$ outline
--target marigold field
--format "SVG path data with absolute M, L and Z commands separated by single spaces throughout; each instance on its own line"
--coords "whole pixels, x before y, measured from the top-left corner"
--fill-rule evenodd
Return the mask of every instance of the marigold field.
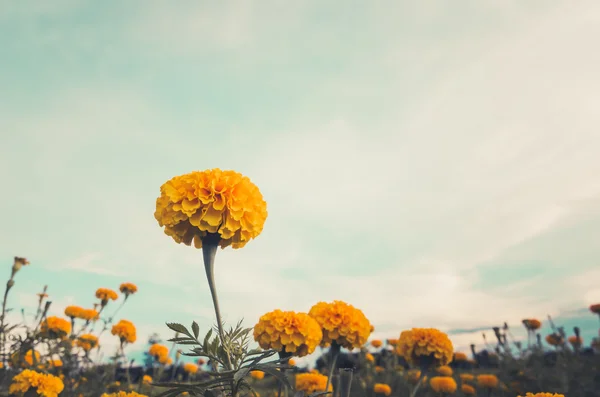
M 173 337 L 166 341 L 154 339 L 138 341 L 135 324 L 127 320 L 127 301 L 135 298 L 138 288 L 132 281 L 116 286 L 100 286 L 83 305 L 60 308 L 64 316 L 48 316 L 51 302 L 47 288 L 37 293 L 38 309 L 34 316 L 22 316 L 21 320 L 8 319 L 7 313 L 20 311 L 10 299 L 10 290 L 35 264 L 20 256 L 7 263 L 8 280 L 5 289 L 0 320 L 0 396 L 88 397 L 183 396 L 282 396 L 293 397 L 327 395 L 338 397 L 421 396 L 600 397 L 600 339 L 584 341 L 578 328 L 566 330 L 547 319 L 553 330 L 552 334 L 540 335 L 542 321 L 535 318 L 523 319 L 522 324 L 528 335 L 527 340 L 516 340 L 507 324 L 489 330 L 494 337 L 485 350 L 456 351 L 448 335 L 436 328 L 414 328 L 397 331 L 397 338 L 381 340 L 371 338 L 374 327 L 366 313 L 352 303 L 339 301 L 324 302 L 315 294 L 313 306 L 300 313 L 274 307 L 251 324 L 225 324 L 222 320 L 214 274 L 218 272 L 217 249 L 239 249 L 260 235 L 267 218 L 267 205 L 259 189 L 248 178 L 236 172 L 213 169 L 174 177 L 161 186 L 154 217 L 169 238 L 198 250 L 199 264 L 203 262 L 215 315 L 215 327 L 201 330 L 197 323 L 179 324 L 164 318 Z M 146 359 L 143 364 L 128 360 L 127 355 L 134 346 L 146 345 Z M 297 366 L 294 358 L 311 356 L 317 361 L 312 367 Z M 101 336 L 114 338 L 116 349 L 102 350 Z M 600 316 L 600 304 L 590 306 L 590 316 Z

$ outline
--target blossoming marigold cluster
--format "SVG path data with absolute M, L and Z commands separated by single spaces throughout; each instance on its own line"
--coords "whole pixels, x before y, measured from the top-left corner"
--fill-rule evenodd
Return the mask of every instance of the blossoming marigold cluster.
M 453 372 L 452 368 L 446 365 L 438 367 L 435 368 L 435 369 L 438 374 L 445 376 L 452 376 Z
M 85 309 L 81 307 L 77 306 L 67 306 L 64 312 L 67 317 L 81 319 L 88 321 L 94 320 L 98 319 L 99 315 L 95 309 Z
M 48 317 L 42 322 L 40 332 L 44 334 L 54 338 L 63 338 L 71 332 L 71 324 L 69 321 L 59 317 L 53 316 Z
M 492 389 L 497 387 L 499 382 L 498 378 L 495 375 L 491 374 L 482 374 L 477 376 L 477 384 L 481 387 L 488 388 Z
M 372 346 L 376 348 L 378 348 L 382 346 L 382 341 L 380 340 L 372 340 L 371 343 Z
M 150 356 L 154 357 L 159 363 L 163 364 L 167 363 L 168 359 L 169 351 L 168 347 L 165 346 L 161 344 L 154 344 L 152 345 L 151 345 L 148 352 Z
M 75 344 L 80 347 L 85 351 L 87 352 L 96 347 L 98 347 L 99 343 L 98 337 L 94 335 L 90 334 L 83 334 L 76 339 Z
M 541 327 L 541 323 L 539 320 L 535 319 L 524 319 L 522 321 L 527 330 L 532 331 L 534 331 L 540 328 Z
M 118 391 L 118 392 L 107 394 L 109 393 L 105 393 L 100 396 L 102 397 L 146 397 L 148 396 L 132 391 L 128 392 L 124 391 Z
M 60 392 L 64 389 L 64 385 L 61 379 L 49 374 L 42 374 L 35 371 L 26 369 L 19 374 L 13 377 L 13 382 L 9 388 L 9 394 L 14 395 L 23 394 L 27 392 L 31 389 L 36 389 L 38 395 L 45 397 L 57 397 Z
M 327 384 L 327 376 L 319 374 L 307 373 L 296 374 L 295 380 L 296 382 L 296 391 L 304 391 L 308 395 L 318 391 L 325 391 Z M 330 383 L 328 391 L 333 391 L 332 386 Z
M 392 391 L 390 386 L 386 384 L 380 383 L 375 383 L 373 389 L 374 393 L 378 394 L 382 394 L 386 396 L 390 396 Z
M 262 315 L 254 328 L 254 338 L 263 349 L 272 349 L 284 352 L 291 353 L 297 357 L 301 357 L 312 353 L 323 338 L 323 334 L 320 326 L 316 320 L 304 313 L 299 313 L 287 311 L 276 310 Z
M 220 238 L 220 246 L 224 248 L 230 245 L 234 248 L 241 248 L 250 240 L 258 236 L 262 231 L 267 215 L 266 203 L 257 186 L 252 183 L 250 179 L 234 171 L 223 171 L 219 169 L 202 170 L 175 177 L 163 184 L 160 189 L 161 193 L 156 202 L 155 218 L 161 227 L 165 227 L 165 234 L 169 235 L 178 243 L 183 243 L 189 246 L 193 243 L 196 248 L 202 248 L 202 239 L 208 234 L 218 234 Z
M 114 301 L 118 299 L 118 294 L 113 290 L 106 288 L 99 288 L 96 292 L 95 294 L 96 298 L 100 299 L 103 303 L 104 305 L 108 300 L 112 300 Z
M 470 385 L 466 384 L 462 384 L 461 387 L 461 391 L 466 395 L 475 395 L 476 393 L 476 391 L 474 387 Z
M 447 376 L 436 376 L 431 378 L 430 383 L 432 390 L 438 393 L 448 393 L 450 394 L 456 392 L 457 388 L 457 384 L 453 377 Z
M 453 356 L 453 347 L 452 343 L 446 334 L 436 329 L 430 328 L 414 328 L 411 330 L 403 331 L 400 336 L 396 349 L 397 353 L 405 358 L 408 363 L 421 367 L 436 367 L 449 364 L 452 360 Z
M 135 284 L 129 282 L 125 282 L 120 285 L 119 289 L 121 293 L 125 294 L 126 297 L 137 292 L 138 288 Z
M 260 371 L 256 370 L 254 371 L 250 371 L 250 375 L 253 379 L 257 380 L 261 380 L 263 379 L 265 375 L 263 371 Z
M 136 329 L 133 323 L 127 320 L 121 320 L 116 324 L 112 326 L 111 333 L 117 336 L 120 338 L 121 342 L 134 343 L 137 338 L 136 333 Z
M 527 392 L 525 397 L 565 397 L 563 394 L 553 393 L 544 392 L 536 393 Z M 522 396 L 517 396 L 520 397 L 524 397 Z
M 317 321 L 323 330 L 323 339 L 321 343 L 323 347 L 329 346 L 333 342 L 348 349 L 358 348 L 365 344 L 371 332 L 371 324 L 362 311 L 342 301 L 335 301 L 331 303 L 320 302 L 313 306 L 309 311 L 309 315 Z
M 194 374 L 198 372 L 198 367 L 196 364 L 192 363 L 185 363 L 183 367 L 184 372 L 188 373 L 189 374 Z

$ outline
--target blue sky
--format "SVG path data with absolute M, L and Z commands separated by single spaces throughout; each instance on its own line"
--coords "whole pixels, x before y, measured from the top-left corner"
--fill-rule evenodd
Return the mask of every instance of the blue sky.
M 584 337 L 596 335 L 597 322 L 581 309 L 600 300 L 598 260 L 600 256 L 600 159 L 600 111 L 600 54 L 592 49 L 600 31 L 600 4 L 594 1 L 437 1 L 384 3 L 358 1 L 343 9 L 335 2 L 234 1 L 221 3 L 182 1 L 176 4 L 149 0 L 127 3 L 64 0 L 7 2 L 0 4 L 0 47 L 4 49 L 0 77 L 0 173 L 4 186 L 0 254 L 9 268 L 13 255 L 28 257 L 33 264 L 20 273 L 10 303 L 33 307 L 33 294 L 48 283 L 54 312 L 60 313 L 68 303 L 92 305 L 94 289 L 131 281 L 141 288 L 119 315 L 137 323 L 141 340 L 154 331 L 166 336 L 164 321 L 199 322 L 205 330 L 212 322 L 212 307 L 198 250 L 174 244 L 160 229 L 152 216 L 160 185 L 174 175 L 215 167 L 240 171 L 257 183 L 268 203 L 269 216 L 262 235 L 242 249 L 218 252 L 217 279 L 225 319 L 232 323 L 243 317 L 251 327 L 262 313 L 278 308 L 305 311 L 319 300 L 343 299 L 364 310 L 376 327 L 375 337 L 394 337 L 407 327 L 433 326 L 447 331 L 508 323 L 518 325 L 523 317 L 556 316 L 566 325 L 591 324 Z M 479 332 L 454 334 L 453 339 L 460 348 L 482 341 Z

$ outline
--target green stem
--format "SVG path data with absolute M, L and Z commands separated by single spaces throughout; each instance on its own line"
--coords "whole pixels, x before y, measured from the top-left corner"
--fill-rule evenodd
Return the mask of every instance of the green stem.
M 330 350 L 330 356 L 331 360 L 329 372 L 326 386 L 325 391 L 329 391 L 334 370 L 335 370 L 336 366 L 337 359 L 341 348 L 342 347 L 335 342 L 332 342 Z
M 417 383 L 415 386 L 415 388 L 413 389 L 411 394 L 410 397 L 414 397 L 419 389 L 422 383 L 424 378 L 423 371 L 421 371 L 421 373 Z

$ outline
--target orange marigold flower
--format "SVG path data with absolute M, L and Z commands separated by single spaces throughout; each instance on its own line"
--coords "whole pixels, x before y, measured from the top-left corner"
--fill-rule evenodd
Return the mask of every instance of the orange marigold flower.
M 94 335 L 90 334 L 83 334 L 77 338 L 75 342 L 77 346 L 81 347 L 83 350 L 87 352 L 94 348 L 98 347 L 99 346 L 99 342 L 98 338 Z
M 62 360 L 58 359 L 54 359 L 50 361 L 50 366 L 56 368 L 64 366 Z
M 142 382 L 146 384 L 148 384 L 152 383 L 153 380 L 151 376 L 147 375 L 144 375 L 142 379 Z
M 121 293 L 125 294 L 126 297 L 137 292 L 138 288 L 135 284 L 129 282 L 125 282 L 120 285 L 119 289 Z
M 600 316 L 600 303 L 596 303 L 598 304 L 591 304 L 589 308 L 592 313 L 599 314 Z
M 480 374 L 482 375 L 477 375 L 477 383 L 480 387 L 491 388 L 489 389 L 496 388 L 498 385 L 499 381 L 497 377 L 495 375 L 491 374 Z
M 263 371 L 256 370 L 254 371 L 250 371 L 250 375 L 253 379 L 257 380 L 261 380 L 264 378 L 265 374 Z
M 407 371 L 406 375 L 405 375 L 409 383 L 416 384 L 418 380 L 419 380 L 421 376 L 421 372 L 420 370 L 412 369 Z
M 525 327 L 530 331 L 534 331 L 540 328 L 541 327 L 541 323 L 539 320 L 535 319 L 524 319 L 522 321 Z
M 106 288 L 99 288 L 96 292 L 95 296 L 102 301 L 102 304 L 107 304 L 105 303 L 109 301 L 107 300 L 112 300 L 114 301 L 118 299 L 118 293 L 113 290 Z
M 59 317 L 53 316 L 48 317 L 42 322 L 40 332 L 45 335 L 51 338 L 63 338 L 71 332 L 71 324 L 69 321 Z
M 546 336 L 545 339 L 548 344 L 552 346 L 557 346 L 562 345 L 564 341 L 561 335 L 557 334 L 558 333 L 554 333 Z
M 98 319 L 99 317 L 99 313 L 94 309 L 82 309 L 78 318 L 88 321 L 93 321 Z
M 323 338 L 323 334 L 320 326 L 317 321 L 307 314 L 287 311 L 276 310 L 262 315 L 258 322 L 254 327 L 254 338 L 263 349 L 272 349 L 284 352 L 291 353 L 295 356 L 302 357 L 312 353 Z
M 102 397 L 146 397 L 148 396 L 132 391 L 128 392 L 124 391 L 118 391 L 118 392 L 107 394 L 109 393 L 105 393 L 100 396 Z
M 17 368 L 15 367 L 19 367 L 25 368 L 33 366 L 35 360 L 35 365 L 39 365 L 41 358 L 40 353 L 37 351 L 29 350 L 23 355 L 21 351 L 17 351 L 12 354 L 10 359 L 12 367 Z
M 448 393 L 450 394 L 456 392 L 457 388 L 457 384 L 453 377 L 447 376 L 436 376 L 432 377 L 429 383 L 431 387 L 435 392 L 440 393 Z
M 137 338 L 136 333 L 136 329 L 133 323 L 127 320 L 120 320 L 117 324 L 113 325 L 111 332 L 113 335 L 117 335 L 122 343 L 126 342 L 129 343 L 134 343 Z
M 469 395 L 475 395 L 476 393 L 476 391 L 474 387 L 470 385 L 466 384 L 462 384 L 461 386 L 461 390 L 464 394 Z
M 362 311 L 342 301 L 335 301 L 331 303 L 321 302 L 314 305 L 309 311 L 309 315 L 317 321 L 323 330 L 323 339 L 321 343 L 323 347 L 329 346 L 333 342 L 348 349 L 358 348 L 365 344 L 371 332 L 371 324 Z
M 556 393 L 550 393 L 546 392 L 536 393 L 527 392 L 525 397 L 566 397 L 562 394 Z M 524 397 L 522 396 L 517 396 L 520 397 Z
M 12 395 L 23 394 L 27 392 L 31 389 L 36 389 L 37 394 L 44 397 L 57 397 L 61 393 L 64 388 L 64 385 L 61 379 L 55 376 L 48 374 L 43 374 L 32 370 L 27 369 L 13 377 L 12 382 L 9 388 L 9 393 Z
M 74 318 L 80 318 L 80 314 L 83 309 L 84 311 L 84 309 L 78 306 L 67 306 L 64 312 L 67 317 Z
M 380 373 L 385 371 L 385 368 L 381 366 L 375 366 L 375 372 Z
M 577 336 L 573 335 L 568 338 L 568 342 L 575 348 L 578 348 L 582 346 L 583 344 L 583 339 L 579 336 Z
M 452 360 L 453 356 L 453 344 L 445 333 L 433 328 L 413 328 L 412 330 L 404 331 L 401 333 L 396 350 L 398 354 L 404 357 L 407 362 L 422 368 L 427 368 L 440 366 L 449 364 Z
M 219 245 L 223 248 L 231 245 L 233 249 L 243 247 L 246 243 L 261 233 L 267 217 L 267 206 L 257 186 L 252 183 L 249 178 L 234 171 L 223 171 L 219 169 L 202 170 L 175 177 L 163 184 L 160 189 L 161 195 L 156 201 L 155 218 L 161 227 L 165 227 L 165 234 L 169 235 L 178 243 L 183 243 L 189 246 L 193 241 L 195 248 L 202 248 L 202 239 L 209 234 L 218 234 L 220 238 Z
M 327 376 L 319 374 L 306 373 L 302 373 L 296 375 L 295 379 L 297 391 L 304 391 L 308 395 L 320 391 L 325 391 L 327 384 Z M 333 391 L 332 386 L 330 383 L 328 391 Z
M 382 346 L 382 341 L 380 340 L 372 340 L 371 343 L 372 346 L 376 348 L 378 348 Z
M 366 353 L 365 358 L 367 361 L 373 363 L 375 360 L 374 356 L 370 353 Z
M 192 363 L 185 363 L 183 367 L 183 369 L 186 373 L 193 374 L 197 373 L 199 368 L 198 367 L 196 364 Z
M 160 344 L 153 344 L 149 349 L 148 354 L 153 357 L 158 361 L 161 363 L 166 363 L 168 358 L 169 352 L 169 350 L 167 346 Z
M 387 343 L 392 346 L 396 346 L 398 342 L 398 339 L 396 338 L 389 338 L 391 339 L 387 339 Z
M 461 352 L 455 352 L 453 361 L 467 361 L 468 358 L 466 354 Z
M 373 389 L 374 393 L 378 394 L 382 394 L 386 396 L 390 396 L 392 391 L 390 386 L 386 384 L 380 383 L 375 383 Z
M 453 372 L 452 368 L 446 365 L 438 367 L 435 368 L 435 369 L 438 374 L 445 376 L 452 376 Z
M 470 382 L 474 381 L 475 377 L 473 374 L 469 374 L 463 373 L 464 374 L 460 374 L 459 376 L 462 382 Z
M 292 366 L 296 366 L 296 361 L 293 359 L 289 359 L 288 362 L 288 364 Z

